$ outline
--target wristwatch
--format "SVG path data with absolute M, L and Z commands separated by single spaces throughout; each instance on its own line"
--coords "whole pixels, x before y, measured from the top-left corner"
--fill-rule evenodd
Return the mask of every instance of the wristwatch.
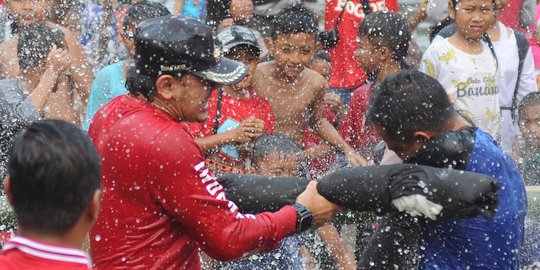
M 305 207 L 302 204 L 298 203 L 294 203 L 292 206 L 296 209 L 297 213 L 296 232 L 300 233 L 306 230 L 311 227 L 313 218 L 312 213 Z

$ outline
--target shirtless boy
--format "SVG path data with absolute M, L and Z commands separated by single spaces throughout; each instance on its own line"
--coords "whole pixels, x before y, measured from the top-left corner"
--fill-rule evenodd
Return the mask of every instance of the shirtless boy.
M 275 132 L 284 134 L 301 145 L 305 134 L 306 126 L 310 127 L 317 132 L 319 136 L 340 150 L 344 152 L 351 165 L 355 166 L 364 164 L 364 159 L 354 151 L 352 147 L 346 143 L 331 124 L 323 117 L 324 111 L 322 104 L 327 85 L 326 80 L 320 74 L 306 67 L 310 65 L 317 48 L 317 25 L 313 15 L 306 8 L 299 6 L 293 6 L 284 10 L 276 19 L 275 31 L 267 45 L 275 60 L 263 63 L 259 65 L 253 79 L 253 88 L 256 93 L 264 97 L 270 102 L 275 118 Z

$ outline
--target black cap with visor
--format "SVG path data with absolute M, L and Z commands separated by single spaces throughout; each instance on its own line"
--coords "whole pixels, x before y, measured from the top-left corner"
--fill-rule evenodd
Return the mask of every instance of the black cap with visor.
M 137 27 L 137 32 L 135 36 L 135 51 L 134 62 L 139 72 L 146 75 L 157 76 L 164 74 L 171 74 L 179 76 L 186 74 L 192 74 L 209 81 L 220 84 L 229 85 L 242 81 L 247 73 L 247 67 L 240 63 L 223 57 L 221 47 L 214 38 L 211 27 L 196 20 L 183 16 L 168 15 L 147 20 L 140 23 Z

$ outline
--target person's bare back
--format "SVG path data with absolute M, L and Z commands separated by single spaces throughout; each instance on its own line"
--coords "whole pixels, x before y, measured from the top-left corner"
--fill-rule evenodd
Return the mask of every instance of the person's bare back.
M 275 74 L 277 67 L 274 61 L 260 64 L 254 76 L 252 86 L 254 91 L 268 100 L 272 108 L 275 119 L 275 131 L 286 135 L 297 143 L 302 144 L 303 142 L 306 127 L 316 124 L 317 119 L 322 119 L 322 111 L 318 114 L 319 108 L 321 103 L 327 86 L 324 77 L 311 69 L 305 68 L 297 79 L 293 82 L 288 82 L 281 79 Z

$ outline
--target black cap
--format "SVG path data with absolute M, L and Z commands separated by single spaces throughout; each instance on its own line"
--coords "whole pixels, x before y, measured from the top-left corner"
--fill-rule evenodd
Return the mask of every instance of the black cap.
M 253 32 L 248 28 L 242 26 L 234 25 L 224 29 L 219 33 L 217 37 L 221 44 L 223 49 L 224 53 L 228 53 L 232 49 L 237 46 L 242 45 L 247 45 L 253 47 L 258 55 L 260 52 L 260 48 L 257 40 Z
M 203 79 L 222 84 L 234 84 L 242 81 L 247 72 L 247 68 L 241 63 L 222 57 L 221 47 L 215 44 L 213 35 L 212 28 L 196 20 L 183 16 L 175 16 L 169 15 L 143 21 L 138 25 L 135 37 L 135 53 L 134 62 L 141 73 L 149 75 L 172 74 L 180 75 L 191 73 Z

